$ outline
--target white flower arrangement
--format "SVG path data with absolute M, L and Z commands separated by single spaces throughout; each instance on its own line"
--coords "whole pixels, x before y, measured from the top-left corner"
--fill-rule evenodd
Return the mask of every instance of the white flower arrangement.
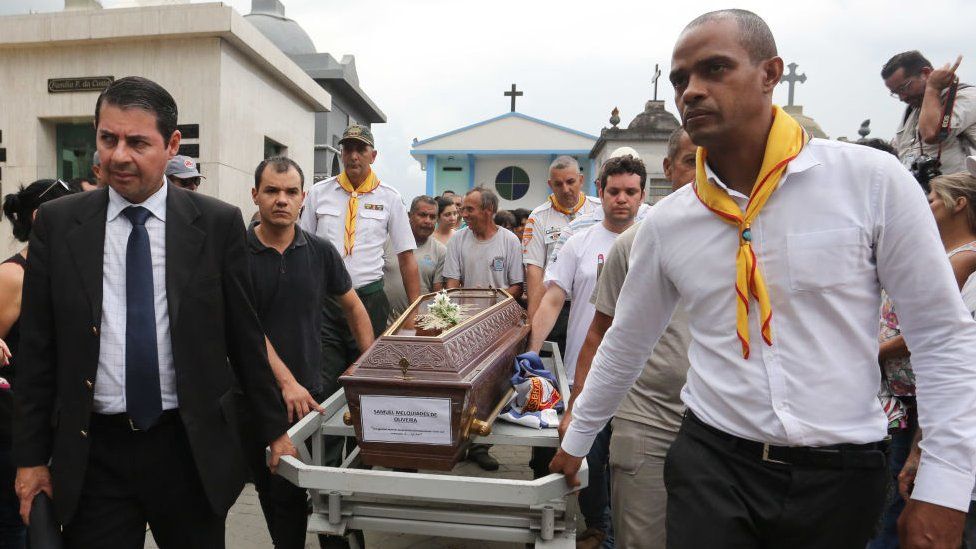
M 443 290 L 437 293 L 432 303 L 429 305 L 427 313 L 418 316 L 416 320 L 416 326 L 424 330 L 431 331 L 442 331 L 458 325 L 464 320 L 466 311 L 469 307 L 452 302 L 447 292 Z

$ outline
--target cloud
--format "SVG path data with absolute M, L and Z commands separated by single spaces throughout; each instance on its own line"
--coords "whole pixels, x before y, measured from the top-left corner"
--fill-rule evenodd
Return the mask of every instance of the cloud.
M 514 82 L 526 93 L 517 103 L 520 112 L 594 134 L 607 125 L 611 108 L 619 107 L 624 125 L 640 112 L 652 93 L 651 78 L 655 62 L 668 74 L 672 46 L 685 24 L 703 11 L 728 7 L 725 2 L 668 3 L 612 0 L 596 3 L 573 0 L 464 2 L 444 0 L 360 0 L 356 2 L 323 2 L 319 0 L 283 0 L 288 16 L 302 24 L 321 52 L 356 55 L 361 86 L 389 117 L 389 123 L 373 126 L 380 152 L 376 169 L 383 179 L 397 186 L 407 198 L 424 190 L 424 175 L 409 154 L 412 139 L 428 137 L 507 112 L 510 101 L 501 94 Z M 782 58 L 796 63 L 809 80 L 797 87 L 796 99 L 832 138 L 855 135 L 862 120 L 871 118 L 872 136 L 890 138 L 904 108 L 889 96 L 879 76 L 880 66 L 895 52 L 918 48 L 937 65 L 965 55 L 959 73 L 964 81 L 976 82 L 976 43 L 971 39 L 976 2 L 961 0 L 931 0 L 927 2 L 826 0 L 804 3 L 745 1 L 739 5 L 763 16 L 773 30 Z M 20 11 L 58 9 L 62 1 L 32 0 L 17 3 Z M 659 93 L 673 113 L 673 91 L 665 78 L 660 79 Z M 250 0 L 224 0 L 242 14 L 250 12 Z M 787 87 L 781 84 L 774 95 L 777 102 L 786 103 Z M 117 5 L 120 0 L 103 0 L 105 7 Z M 0 14 L 12 12 L 4 1 Z

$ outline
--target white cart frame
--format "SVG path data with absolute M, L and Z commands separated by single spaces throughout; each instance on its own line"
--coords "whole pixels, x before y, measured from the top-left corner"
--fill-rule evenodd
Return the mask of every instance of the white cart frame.
M 277 473 L 296 485 L 308 489 L 312 497 L 313 511 L 308 524 L 308 532 L 342 535 L 348 530 L 377 531 L 535 544 L 537 548 L 575 549 L 577 508 L 574 491 L 568 488 L 562 475 L 554 474 L 531 481 L 357 468 L 359 449 L 355 449 L 338 468 L 322 466 L 322 436 L 355 436 L 353 427 L 344 424 L 343 416 L 348 410 L 344 393 L 341 389 L 323 402 L 324 414 L 311 413 L 287 432 L 300 454 L 301 462 L 287 455 L 280 463 Z M 474 436 L 475 443 L 558 448 L 558 435 L 555 429 L 534 429 L 498 420 L 493 426 L 492 433 L 487 437 Z M 547 341 L 542 348 L 552 353 L 552 358 L 543 359 L 545 366 L 556 374 L 560 394 L 568 399 L 569 387 L 558 347 Z M 582 488 L 588 484 L 588 470 L 585 459 L 579 475 Z M 305 445 L 311 439 L 311 454 Z

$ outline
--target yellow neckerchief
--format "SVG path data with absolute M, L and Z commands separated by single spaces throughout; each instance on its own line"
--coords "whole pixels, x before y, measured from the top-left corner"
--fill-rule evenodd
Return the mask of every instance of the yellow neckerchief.
M 345 172 L 341 172 L 337 180 L 341 188 L 350 194 L 347 207 L 344 235 L 344 251 L 346 256 L 352 255 L 353 249 L 355 242 L 356 223 L 358 215 L 358 199 L 359 195 L 369 193 L 376 189 L 380 185 L 380 180 L 376 177 L 375 173 L 371 170 L 367 177 L 359 186 L 354 188 L 351 182 Z
M 762 165 L 750 195 L 744 217 L 737 203 L 723 190 L 707 178 L 705 168 L 707 152 L 703 147 L 698 147 L 696 177 L 693 188 L 702 204 L 724 221 L 737 227 L 739 237 L 739 244 L 736 260 L 736 275 L 735 290 L 737 294 L 736 330 L 742 345 L 743 358 L 749 359 L 750 352 L 748 322 L 750 294 L 756 299 L 760 307 L 761 333 L 766 345 L 772 345 L 772 339 L 770 322 L 772 313 L 769 296 L 751 244 L 752 237 L 750 227 L 769 198 L 776 189 L 788 163 L 794 159 L 809 140 L 808 135 L 797 122 L 778 106 L 773 106 L 774 120 L 768 136 Z
M 577 213 L 583 206 L 585 202 L 585 196 L 583 193 L 579 193 L 579 198 L 577 203 L 571 210 L 562 208 L 554 194 L 550 194 L 549 199 L 552 204 L 552 207 L 558 212 L 571 217 Z

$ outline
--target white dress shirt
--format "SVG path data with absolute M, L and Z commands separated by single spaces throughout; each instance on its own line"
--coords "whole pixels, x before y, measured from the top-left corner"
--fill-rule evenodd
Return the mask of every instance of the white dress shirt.
M 638 375 L 681 298 L 689 313 L 692 338 L 689 354 L 691 366 L 681 399 L 703 422 L 735 436 L 777 445 L 806 446 L 874 442 L 886 437 L 886 419 L 876 394 L 880 381 L 877 320 L 882 286 L 895 301 L 917 379 L 919 421 L 924 434 L 922 460 L 912 498 L 963 510 L 968 509 L 976 462 L 976 324 L 964 306 L 923 191 L 893 156 L 858 145 L 813 139 L 789 165 L 781 183 L 752 225 L 752 242 L 772 303 L 772 346 L 762 342 L 755 299 L 751 302 L 749 319 L 752 353 L 746 361 L 736 334 L 735 260 L 738 243 L 737 230 L 703 207 L 689 184 L 658 203 L 639 229 L 615 318 L 595 357 L 584 389 L 573 409 L 574 420 L 561 446 L 570 454 L 582 457 Z M 737 192 L 727 191 L 744 210 L 748 198 Z M 709 169 L 709 176 L 721 187 L 727 189 Z
M 102 414 L 118 414 L 126 411 L 126 321 L 127 313 L 126 290 L 126 255 L 128 240 L 132 228 L 131 221 L 120 212 L 132 204 L 110 187 L 108 191 L 108 199 L 103 257 L 103 294 L 98 367 L 94 390 L 94 412 Z M 165 233 L 167 186 L 165 180 L 160 189 L 139 205 L 152 212 L 145 225 L 149 238 L 152 263 L 158 363 L 163 411 L 178 407 L 171 341 L 166 288 L 166 246 Z
M 347 257 L 344 252 L 344 238 L 346 215 L 350 196 L 338 183 L 338 176 L 317 182 L 308 192 L 299 221 L 301 228 L 331 242 L 339 252 L 350 275 L 354 288 L 360 288 L 383 277 L 385 243 L 389 237 L 394 254 L 416 249 L 416 245 L 401 195 L 394 188 L 382 183 L 372 192 L 359 195 L 357 217 L 353 253 Z

